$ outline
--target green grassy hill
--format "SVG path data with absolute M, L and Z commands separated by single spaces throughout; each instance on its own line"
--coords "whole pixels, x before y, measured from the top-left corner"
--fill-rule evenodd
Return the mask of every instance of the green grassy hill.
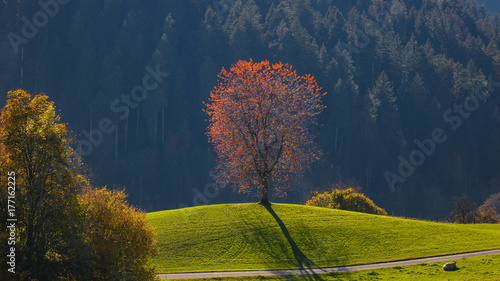
M 161 254 L 152 261 L 160 273 L 182 272 L 302 268 L 315 267 L 325 267 L 388 261 L 500 248 L 500 225 L 465 225 L 449 224 L 420 221 L 299 205 L 283 204 L 273 204 L 271 208 L 252 203 L 246 204 L 215 205 L 148 213 L 147 220 L 157 227 L 157 238 Z

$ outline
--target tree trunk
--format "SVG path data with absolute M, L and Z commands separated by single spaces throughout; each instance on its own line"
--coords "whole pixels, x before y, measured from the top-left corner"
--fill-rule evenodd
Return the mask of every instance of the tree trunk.
M 119 127 L 118 126 L 118 122 L 116 122 L 115 125 L 116 128 L 115 133 L 115 145 L 114 150 L 115 148 L 114 152 L 115 160 L 116 164 L 118 161 L 118 131 Z
M 269 205 L 270 203 L 268 199 L 268 180 L 267 176 L 264 176 L 261 181 L 262 189 L 262 198 L 260 202 L 259 203 L 263 205 Z
M 162 143 L 165 143 L 165 108 L 163 108 L 162 111 Z
M 154 121 L 154 138 L 155 142 L 157 141 L 158 137 L 157 138 L 158 134 L 157 135 L 158 127 L 158 110 L 155 110 Z
M 128 127 L 129 119 L 129 115 L 127 114 L 125 122 L 125 128 L 124 145 L 124 150 L 126 153 L 127 149 L 128 135 Z
M 136 131 L 136 137 L 139 138 L 139 126 L 140 112 L 140 108 L 137 109 L 137 110 Z

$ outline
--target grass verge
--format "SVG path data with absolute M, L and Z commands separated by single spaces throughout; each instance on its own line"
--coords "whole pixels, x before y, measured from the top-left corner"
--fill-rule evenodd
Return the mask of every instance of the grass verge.
M 447 262 L 437 263 L 424 263 L 416 265 L 400 267 L 396 267 L 374 270 L 369 270 L 347 273 L 325 274 L 314 276 L 258 276 L 254 277 L 222 278 L 186 279 L 176 279 L 180 281 L 210 281 L 214 280 L 231 281 L 266 280 L 271 281 L 284 280 L 288 281 L 293 280 L 322 280 L 327 281 L 356 280 L 365 281 L 378 280 L 382 281 L 389 280 L 408 280 L 431 281 L 441 281 L 453 280 L 457 281 L 472 280 L 483 280 L 496 281 L 500 280 L 500 254 L 494 256 L 476 257 L 461 259 L 457 261 L 458 270 L 450 272 L 446 272 L 441 269 L 442 265 Z

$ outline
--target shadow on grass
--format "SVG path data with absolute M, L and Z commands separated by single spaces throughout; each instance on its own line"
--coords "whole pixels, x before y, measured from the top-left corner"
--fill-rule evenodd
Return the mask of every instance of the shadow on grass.
M 288 276 L 287 280 L 324 280 L 319 275 L 315 273 L 312 269 L 322 269 L 318 265 L 308 258 L 299 248 L 294 240 L 291 236 L 286 226 L 283 222 L 275 212 L 270 204 L 264 206 L 267 210 L 272 216 L 279 226 L 293 252 L 295 260 L 299 266 L 299 268 L 303 275 L 301 276 Z

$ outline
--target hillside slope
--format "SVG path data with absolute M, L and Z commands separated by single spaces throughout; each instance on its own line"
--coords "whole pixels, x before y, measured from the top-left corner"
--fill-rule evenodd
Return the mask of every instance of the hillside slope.
M 282 204 L 273 204 L 271 209 L 255 204 L 231 204 L 206 206 L 150 213 L 147 216 L 148 221 L 157 227 L 160 255 L 153 262 L 160 273 L 179 272 L 300 268 L 334 266 L 377 262 L 500 248 L 500 225 L 464 225 L 448 224 L 420 221 L 298 205 Z

